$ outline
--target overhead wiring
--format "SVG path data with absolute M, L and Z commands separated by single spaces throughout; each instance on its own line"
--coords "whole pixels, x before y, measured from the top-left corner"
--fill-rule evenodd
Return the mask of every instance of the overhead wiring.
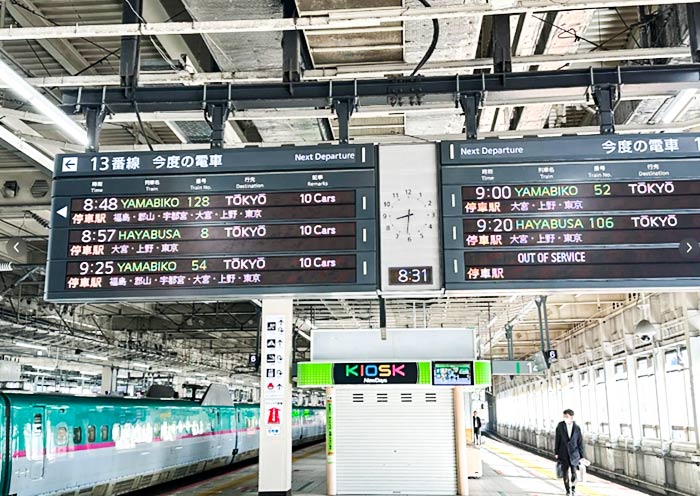
M 411 77 L 416 75 L 420 70 L 428 61 L 432 56 L 437 46 L 440 34 L 439 23 L 438 19 L 432 19 L 433 29 L 433 34 L 432 41 L 428 49 L 423 57 L 411 74 Z M 424 6 L 430 8 L 431 4 L 426 0 L 417 0 Z
M 149 136 L 146 130 L 139 111 L 138 104 L 136 101 L 132 101 L 139 126 L 142 133 L 146 141 L 148 147 L 150 151 L 154 151 L 154 149 Z

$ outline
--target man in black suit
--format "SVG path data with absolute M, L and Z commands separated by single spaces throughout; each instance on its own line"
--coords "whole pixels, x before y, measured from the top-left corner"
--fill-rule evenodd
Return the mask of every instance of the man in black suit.
M 578 425 L 573 421 L 574 413 L 570 408 L 563 412 L 564 416 L 564 420 L 557 425 L 555 437 L 555 455 L 557 459 L 557 463 L 561 466 L 567 496 L 575 496 L 576 471 L 582 458 L 584 458 L 584 448 L 581 430 Z

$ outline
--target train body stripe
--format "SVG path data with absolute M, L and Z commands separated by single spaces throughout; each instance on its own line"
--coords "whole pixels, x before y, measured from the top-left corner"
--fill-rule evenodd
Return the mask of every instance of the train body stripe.
M 44 449 L 43 456 L 49 455 L 62 454 L 72 452 L 92 450 L 117 447 L 113 440 L 108 442 L 92 443 L 58 447 L 48 452 Z M 175 441 L 219 435 L 227 435 L 239 433 L 244 433 L 250 431 L 259 431 L 260 427 L 252 428 L 232 430 L 226 430 L 215 432 L 209 432 L 198 434 L 187 434 L 176 437 Z M 17 450 L 12 455 L 12 459 L 27 458 L 26 450 Z M 152 443 L 159 442 L 165 442 L 160 438 L 154 438 Z M 149 443 L 137 443 L 140 444 L 151 444 Z

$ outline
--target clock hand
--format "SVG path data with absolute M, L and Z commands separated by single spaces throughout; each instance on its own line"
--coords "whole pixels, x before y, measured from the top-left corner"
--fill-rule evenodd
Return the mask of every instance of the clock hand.
M 410 219 L 413 214 L 411 212 L 409 208 L 409 212 L 407 216 L 407 234 L 410 234 Z

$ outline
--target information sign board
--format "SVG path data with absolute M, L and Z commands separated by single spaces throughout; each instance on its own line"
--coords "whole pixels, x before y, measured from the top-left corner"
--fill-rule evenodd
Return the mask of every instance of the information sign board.
M 698 286 L 700 278 L 700 136 L 692 135 L 664 135 L 570 137 L 562 138 L 449 142 L 442 144 L 443 230 L 446 286 L 447 290 L 584 288 L 663 287 Z
M 374 146 L 342 146 L 267 148 L 167 153 L 85 154 L 57 157 L 53 193 L 46 300 L 55 302 L 199 299 L 249 295 L 374 291 L 377 287 L 376 198 L 376 156 Z

